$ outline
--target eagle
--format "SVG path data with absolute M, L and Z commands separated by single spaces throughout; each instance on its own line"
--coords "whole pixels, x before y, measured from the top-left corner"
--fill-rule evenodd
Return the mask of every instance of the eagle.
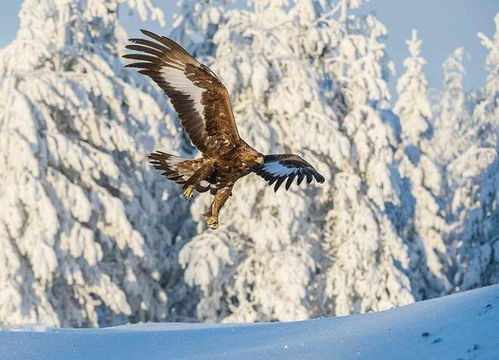
M 206 224 L 212 229 L 219 228 L 219 212 L 231 195 L 234 184 L 237 180 L 251 173 L 261 176 L 277 191 L 284 182 L 287 191 L 296 177 L 298 185 L 306 178 L 308 184 L 314 179 L 320 183 L 324 183 L 324 177 L 316 171 L 312 165 L 299 156 L 292 154 L 282 154 L 264 155 L 250 146 L 240 137 L 235 120 L 228 91 L 217 76 L 206 66 L 199 62 L 177 43 L 170 39 L 146 30 L 140 30 L 148 38 L 132 38 L 126 48 L 133 51 L 122 57 L 135 60 L 125 66 L 138 69 L 139 73 L 149 76 L 166 93 L 179 117 L 180 123 L 193 145 L 201 152 L 202 157 L 195 159 L 186 159 L 160 151 L 153 152 L 149 156 L 151 164 L 169 180 L 182 185 L 183 196 L 188 200 L 192 198 L 194 191 L 201 193 L 208 191 L 215 197 L 206 215 Z

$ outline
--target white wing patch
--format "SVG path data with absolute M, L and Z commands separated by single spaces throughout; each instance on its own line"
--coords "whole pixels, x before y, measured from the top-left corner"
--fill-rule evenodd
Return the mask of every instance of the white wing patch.
M 172 67 L 164 66 L 161 70 L 165 81 L 172 87 L 176 90 L 184 94 L 189 96 L 194 102 L 194 107 L 200 117 L 204 119 L 204 108 L 201 101 L 204 89 L 198 87 L 190 80 L 186 76 L 183 71 Z
M 275 177 L 281 177 L 290 175 L 294 173 L 300 169 L 296 168 L 288 167 L 283 165 L 278 161 L 273 161 L 275 162 L 270 162 L 263 165 L 263 171 L 266 172 Z

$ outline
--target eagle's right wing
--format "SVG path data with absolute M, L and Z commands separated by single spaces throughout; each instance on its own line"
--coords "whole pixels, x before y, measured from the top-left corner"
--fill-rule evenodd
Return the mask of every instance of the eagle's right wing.
M 279 155 L 265 155 L 263 164 L 256 166 L 253 171 L 268 181 L 270 186 L 275 182 L 274 191 L 277 191 L 284 181 L 287 179 L 285 187 L 287 191 L 296 177 L 298 178 L 297 182 L 298 186 L 306 176 L 308 184 L 315 178 L 319 183 L 323 183 L 325 181 L 324 177 L 317 172 L 311 165 L 299 156 L 291 154 L 283 154 Z
M 124 55 L 125 58 L 139 61 L 125 66 L 139 68 L 139 72 L 152 78 L 167 94 L 180 118 L 181 124 L 192 142 L 201 152 L 207 155 L 219 154 L 229 151 L 240 142 L 240 139 L 233 114 L 228 91 L 213 72 L 207 67 L 200 63 L 179 45 L 172 40 L 145 30 L 140 31 L 154 40 L 142 39 L 129 39 L 133 43 L 125 48 L 139 52 Z

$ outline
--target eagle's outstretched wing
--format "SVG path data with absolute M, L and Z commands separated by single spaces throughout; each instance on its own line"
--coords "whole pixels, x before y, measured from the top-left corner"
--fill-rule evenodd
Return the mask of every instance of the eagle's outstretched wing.
M 185 50 L 172 40 L 145 30 L 141 30 L 143 34 L 155 40 L 141 39 L 129 39 L 133 43 L 125 48 L 139 52 L 125 55 L 124 58 L 140 61 L 125 66 L 139 68 L 139 72 L 152 78 L 167 94 L 180 118 L 181 124 L 192 142 L 201 152 L 207 155 L 219 154 L 229 151 L 241 141 L 237 130 L 227 89 L 210 69 L 196 60 Z
M 269 182 L 269 186 L 275 183 L 274 191 L 277 191 L 284 181 L 287 179 L 285 187 L 287 191 L 297 176 L 297 179 L 298 186 L 306 176 L 308 184 L 315 178 L 319 183 L 323 183 L 325 179 L 307 162 L 299 156 L 291 154 L 283 154 L 279 155 L 265 155 L 263 164 L 257 166 L 252 170 Z

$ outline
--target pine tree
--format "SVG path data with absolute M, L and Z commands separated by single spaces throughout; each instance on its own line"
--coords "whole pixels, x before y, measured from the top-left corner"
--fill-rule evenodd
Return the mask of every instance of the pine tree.
M 439 212 L 446 223 L 446 229 L 442 229 L 439 236 L 444 238 L 447 250 L 442 254 L 441 260 L 445 257 L 449 260 L 442 263 L 449 280 L 454 283 L 453 277 L 460 264 L 456 262 L 456 245 L 455 228 L 461 226 L 463 222 L 461 210 L 456 210 L 456 200 L 461 198 L 460 193 L 470 191 L 469 178 L 455 170 L 464 164 L 463 159 L 470 159 L 470 155 L 473 150 L 473 141 L 470 136 L 472 123 L 466 96 L 463 89 L 463 80 L 465 72 L 463 61 L 467 55 L 463 48 L 457 48 L 443 63 L 444 74 L 443 89 L 434 108 L 434 118 L 429 145 L 426 149 L 427 155 L 437 167 L 433 173 L 442 173 L 438 186 L 432 188 L 432 192 L 439 200 L 440 208 Z M 476 163 L 469 165 L 476 169 Z
M 206 56 L 212 55 L 215 50 L 215 47 L 212 41 L 214 35 L 218 29 L 225 21 L 226 5 L 235 1 L 233 0 L 179 0 L 178 4 L 179 12 L 174 15 L 173 28 L 170 37 L 182 45 L 194 56 L 201 59 Z
M 338 120 L 341 130 L 349 139 L 350 147 L 339 172 L 334 177 L 334 189 L 331 200 L 333 207 L 327 214 L 326 235 L 331 266 L 327 269 L 325 294 L 331 303 L 328 313 L 339 314 L 379 310 L 413 301 L 419 297 L 417 291 L 412 291 L 410 271 L 411 263 L 417 263 L 417 252 L 409 257 L 409 249 L 399 234 L 401 199 L 401 183 L 394 159 L 393 149 L 396 145 L 396 136 L 394 116 L 389 110 L 389 93 L 386 80 L 392 66 L 387 61 L 382 39 L 386 34 L 386 29 L 374 16 L 358 17 L 351 15 L 341 16 L 342 32 L 336 53 L 331 58 L 331 77 L 336 80 L 336 87 L 332 90 L 333 98 L 345 103 L 335 108 L 343 108 L 343 116 Z M 342 2 L 342 14 L 348 12 L 349 2 Z
M 196 313 L 201 320 L 243 321 L 294 320 L 314 316 L 380 309 L 414 300 L 408 275 L 409 263 L 408 249 L 398 234 L 389 212 L 399 205 L 397 170 L 393 161 L 394 136 L 392 127 L 387 125 L 388 89 L 386 82 L 388 67 L 380 38 L 387 30 L 372 16 L 363 19 L 345 15 L 344 10 L 356 4 L 345 1 L 336 6 L 317 0 L 293 2 L 253 1 L 253 9 L 224 11 L 226 21 L 215 33 L 212 41 L 217 47 L 210 66 L 228 87 L 241 136 L 263 153 L 300 152 L 323 172 L 329 180 L 320 188 L 293 188 L 287 193 L 273 194 L 260 179 L 251 176 L 241 180 L 221 215 L 226 225 L 215 232 L 206 231 L 197 236 L 182 249 L 180 259 L 185 269 L 186 282 L 201 289 L 201 299 Z M 200 198 L 193 205 L 193 216 L 204 212 L 208 200 Z
M 413 250 L 424 249 L 420 263 L 414 265 L 414 274 L 420 273 L 421 279 L 417 285 L 424 297 L 433 297 L 450 290 L 451 286 L 447 278 L 447 271 L 451 265 L 445 259 L 447 252 L 445 241 L 445 236 L 448 230 L 445 215 L 444 205 L 439 197 L 443 181 L 441 169 L 431 158 L 431 150 L 428 140 L 431 136 L 432 130 L 430 123 L 432 116 L 431 106 L 427 96 L 427 81 L 423 72 L 423 66 L 427 63 L 420 55 L 421 40 L 417 38 L 417 32 L 413 29 L 412 38 L 406 42 L 408 46 L 410 55 L 404 62 L 407 71 L 398 79 L 397 86 L 399 97 L 394 109 L 400 119 L 402 143 L 397 153 L 401 175 L 404 179 L 404 185 L 411 194 L 414 203 L 405 204 L 405 216 L 413 221 L 405 234 L 407 238 L 415 242 Z
M 444 74 L 443 89 L 440 100 L 435 110 L 435 123 L 431 147 L 433 150 L 433 160 L 444 168 L 459 155 L 463 153 L 465 149 L 469 147 L 471 141 L 466 131 L 470 123 L 470 115 L 467 110 L 466 106 L 466 97 L 463 88 L 463 80 L 465 72 L 463 61 L 467 55 L 464 48 L 457 48 L 443 63 Z
M 315 272 L 314 254 L 320 234 L 318 220 L 313 218 L 314 206 L 313 199 L 319 199 L 321 189 L 292 187 L 290 191 L 274 194 L 260 178 L 252 176 L 241 180 L 221 215 L 226 225 L 215 232 L 206 231 L 194 238 L 181 252 L 181 259 L 186 269 L 186 281 L 199 286 L 204 294 L 197 308 L 198 317 L 203 320 L 248 321 L 304 319 L 309 316 L 306 304 L 307 288 Z M 226 12 L 227 22 L 219 28 L 212 41 L 217 45 L 216 62 L 211 66 L 229 88 L 239 129 L 243 139 L 263 153 L 295 152 L 304 156 L 316 165 L 328 159 L 328 153 L 340 153 L 341 139 L 329 142 L 337 133 L 326 115 L 329 111 L 322 106 L 320 91 L 313 73 L 309 71 L 309 60 L 303 58 L 293 42 L 306 34 L 306 29 L 293 26 L 293 10 L 286 9 L 283 2 L 256 1 L 252 10 L 234 10 Z M 193 214 L 203 213 L 208 199 L 200 198 L 194 205 Z M 307 191 L 308 196 L 303 196 L 303 191 Z M 305 127 L 311 131 L 303 133 Z M 328 173 L 325 168 L 319 170 Z
M 489 51 L 486 61 L 488 73 L 484 87 L 474 109 L 472 126 L 468 131 L 473 143 L 466 151 L 449 166 L 451 178 L 455 180 L 455 190 L 452 203 L 452 211 L 456 222 L 451 235 L 457 251 L 456 258 L 460 266 L 455 276 L 456 286 L 460 289 L 466 289 L 493 284 L 499 282 L 499 212 L 498 208 L 499 198 L 499 158 L 498 154 L 499 146 L 498 140 L 499 126 L 499 13 L 495 16 L 496 30 L 495 34 L 491 39 L 483 34 L 479 34 L 483 44 Z
M 36 322 L 62 326 L 93 326 L 114 324 L 129 321 L 163 320 L 167 315 L 167 298 L 164 285 L 171 281 L 170 275 L 175 273 L 176 262 L 163 250 L 175 240 L 168 227 L 182 219 L 181 210 L 165 191 L 165 187 L 147 166 L 146 155 L 160 144 L 158 136 L 168 141 L 168 148 L 177 149 L 180 142 L 173 122 L 163 119 L 166 108 L 163 96 L 133 72 L 125 70 L 119 56 L 126 38 L 117 18 L 118 1 L 89 2 L 85 1 L 25 0 L 20 15 L 20 29 L 14 42 L 0 53 L 0 127 L 0 146 L 4 171 L 0 181 L 0 243 L 2 248 L 0 266 L 0 324 Z M 144 16 L 161 19 L 161 12 L 147 0 L 124 2 Z
M 432 116 L 431 107 L 427 97 L 427 82 L 422 69 L 426 62 L 420 55 L 420 49 L 422 42 L 417 36 L 417 31 L 413 30 L 411 39 L 406 41 L 410 55 L 404 62 L 407 71 L 400 77 L 397 83 L 397 89 L 399 96 L 394 108 L 395 113 L 400 117 L 402 132 L 402 138 L 403 142 L 406 146 L 419 144 L 423 137 L 430 129 L 429 120 Z
M 488 74 L 486 80 L 485 86 L 482 92 L 482 97 L 477 100 L 477 105 L 474 110 L 473 116 L 474 132 L 471 137 L 478 140 L 481 146 L 496 147 L 499 140 L 499 102 L 498 98 L 499 86 L 499 13 L 495 15 L 496 32 L 492 38 L 488 38 L 485 34 L 478 33 L 483 45 L 488 49 L 489 53 L 486 60 L 486 68 L 488 68 Z

